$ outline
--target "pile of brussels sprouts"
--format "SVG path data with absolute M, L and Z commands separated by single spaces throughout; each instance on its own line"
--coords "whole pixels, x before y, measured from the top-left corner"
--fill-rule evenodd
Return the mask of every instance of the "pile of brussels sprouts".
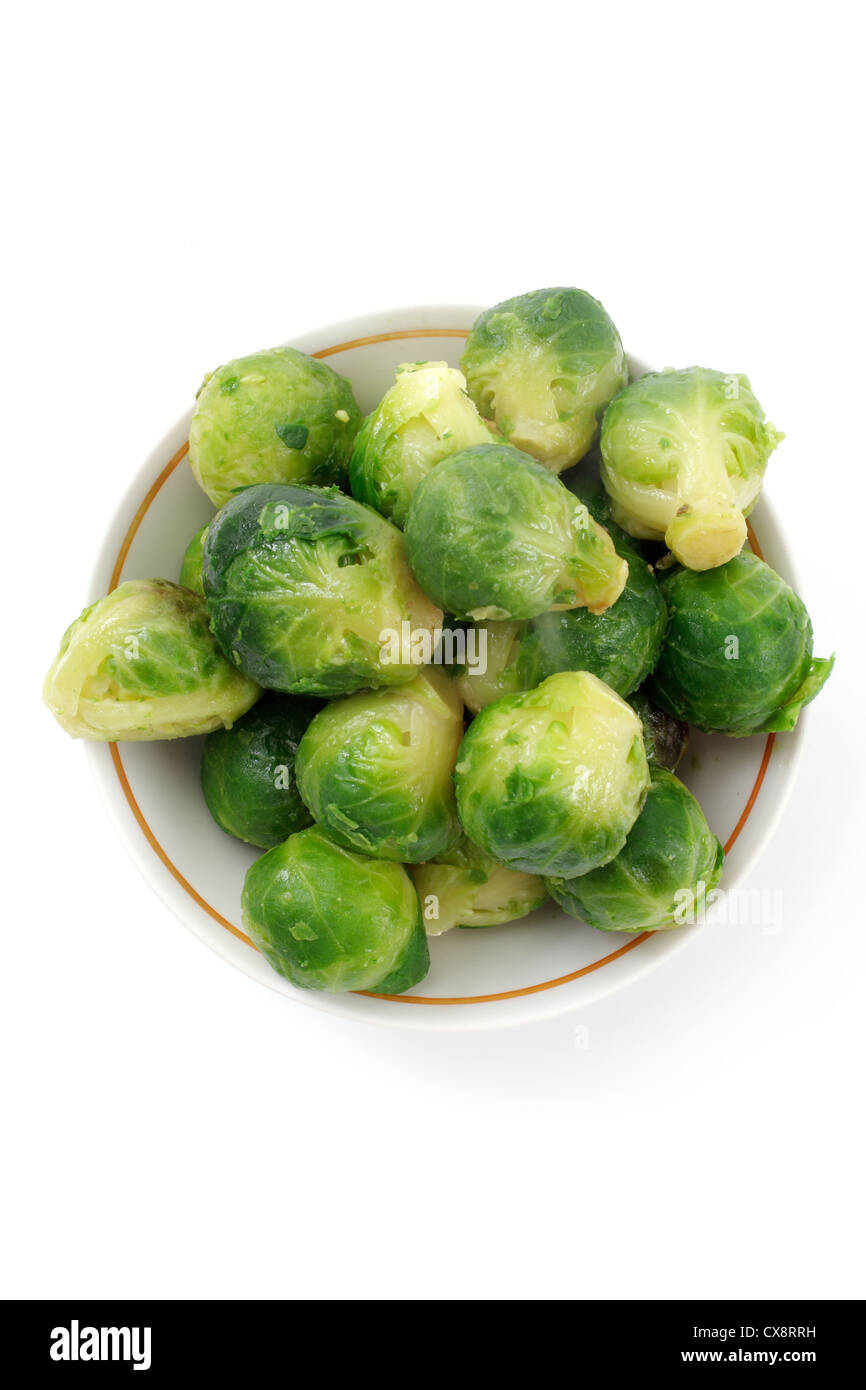
M 812 628 L 804 604 L 769 566 L 746 549 L 746 517 L 759 495 L 768 458 L 779 440 L 745 377 L 695 367 L 649 374 L 631 383 L 619 333 L 599 302 L 578 289 L 546 289 L 505 301 L 479 316 L 457 371 L 440 361 L 406 364 L 373 412 L 363 420 L 348 381 L 322 362 L 285 346 L 233 361 L 207 376 L 197 396 L 188 460 L 217 513 L 190 541 L 176 584 L 163 579 L 126 582 L 84 611 L 66 632 L 45 684 L 45 702 L 71 736 L 97 740 L 164 739 L 205 734 L 200 779 L 207 807 L 223 831 L 265 851 L 247 872 L 241 905 L 248 934 L 277 971 L 302 988 L 397 994 L 417 984 L 429 969 L 428 935 L 519 920 L 551 897 L 570 915 L 601 930 L 639 932 L 677 927 L 719 882 L 724 854 L 695 799 L 674 774 L 689 726 L 735 736 L 790 730 L 830 673 L 832 660 L 812 659 Z

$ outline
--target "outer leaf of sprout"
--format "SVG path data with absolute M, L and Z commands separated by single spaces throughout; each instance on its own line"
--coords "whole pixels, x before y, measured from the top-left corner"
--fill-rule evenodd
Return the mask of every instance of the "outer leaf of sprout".
M 762 727 L 762 732 L 786 732 L 794 729 L 804 706 L 812 701 L 818 694 L 829 677 L 835 663 L 835 655 L 828 659 L 814 658 L 810 663 L 808 673 L 798 688 Z
M 178 583 L 203 597 L 204 593 L 202 577 L 203 549 L 209 523 L 201 527 L 191 539 L 183 556 Z

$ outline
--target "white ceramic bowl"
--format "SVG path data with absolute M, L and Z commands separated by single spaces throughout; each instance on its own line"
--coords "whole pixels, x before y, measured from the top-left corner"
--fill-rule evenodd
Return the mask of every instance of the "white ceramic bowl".
M 465 1029 L 504 1026 L 560 1014 L 580 1007 L 636 979 L 686 945 L 700 927 L 640 935 L 602 933 L 568 918 L 552 905 L 519 922 L 481 931 L 453 931 L 431 941 L 431 970 L 423 983 L 398 1001 L 353 994 L 332 995 L 296 989 L 272 970 L 241 932 L 239 900 L 244 873 L 258 851 L 226 836 L 211 820 L 198 785 L 200 738 L 167 742 L 87 746 L 91 765 L 121 838 L 150 885 L 190 930 L 231 964 L 297 1003 L 358 1019 L 410 1028 Z M 679 775 L 697 795 L 712 828 L 729 849 L 723 886 L 730 890 L 745 876 L 772 832 L 792 786 L 801 729 L 779 739 L 710 737 L 693 732 Z M 182 554 L 190 537 L 214 512 L 193 478 L 184 456 L 190 418 L 189 412 L 173 426 L 135 475 L 119 505 L 93 575 L 91 600 L 128 578 L 177 577 Z M 334 325 L 292 340 L 295 347 L 320 355 L 351 380 L 361 409 L 368 412 L 392 382 L 396 366 L 406 360 L 443 359 L 456 366 L 467 330 L 480 310 L 471 306 L 423 306 L 385 312 Z M 754 532 L 766 559 L 793 584 L 792 566 L 768 502 L 762 499 L 752 517 Z M 639 374 L 646 366 L 632 359 L 633 370 Z

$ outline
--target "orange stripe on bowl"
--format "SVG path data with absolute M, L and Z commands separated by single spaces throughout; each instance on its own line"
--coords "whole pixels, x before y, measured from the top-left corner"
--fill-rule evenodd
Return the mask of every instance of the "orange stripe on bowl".
M 775 733 L 770 733 L 767 737 L 762 759 L 754 784 L 741 814 L 732 832 L 724 846 L 724 851 L 727 856 L 738 838 L 750 815 L 764 780 L 772 753 L 776 737 Z
M 350 349 L 392 341 L 426 338 L 468 338 L 468 329 L 432 328 L 430 329 L 404 330 L 362 337 L 314 352 L 311 356 L 322 359 Z
M 160 473 L 137 510 L 124 537 L 114 565 L 109 583 L 109 592 L 113 591 L 118 585 L 123 567 L 135 536 L 151 504 L 168 478 L 188 452 L 190 442 L 186 441 L 173 456 Z
M 747 520 L 747 540 L 750 547 L 753 552 L 760 560 L 764 559 L 762 551 L 750 521 Z
M 117 775 L 127 801 L 137 822 L 149 844 L 174 878 L 193 900 L 217 922 L 236 937 L 255 949 L 250 938 L 209 904 L 186 879 L 170 858 L 157 839 L 139 806 L 130 785 L 116 743 L 110 743 L 109 749 Z

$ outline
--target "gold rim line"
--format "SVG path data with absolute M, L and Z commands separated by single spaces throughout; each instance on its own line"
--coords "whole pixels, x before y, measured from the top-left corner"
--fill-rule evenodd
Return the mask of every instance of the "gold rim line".
M 747 531 L 747 540 L 750 547 L 753 552 L 763 562 L 764 556 L 750 521 L 748 519 L 746 523 Z
M 435 328 L 433 329 L 401 330 L 381 334 L 365 336 L 311 353 L 312 358 L 322 359 L 350 349 L 392 341 L 423 338 L 468 338 L 469 330 L 463 329 Z
M 143 500 L 136 512 L 125 535 L 112 571 L 108 591 L 112 592 L 118 585 L 120 576 L 130 548 L 144 517 L 157 494 L 178 465 L 187 455 L 189 448 L 188 439 L 172 457 L 160 473 Z
M 377 994 L 371 991 L 352 991 L 358 995 L 403 1004 L 449 1006 L 503 1001 L 542 992 L 579 979 L 622 957 L 657 934 L 644 931 L 611 953 L 574 971 L 551 980 L 511 990 L 482 995 L 445 997 Z M 140 808 L 131 787 L 116 743 L 109 743 L 109 748 L 115 772 L 128 805 L 146 840 L 174 879 L 203 911 L 222 927 L 253 949 L 258 950 L 249 937 L 215 909 L 185 878 L 161 845 Z M 188 440 L 178 449 L 159 474 L 134 515 L 125 535 L 111 574 L 109 592 L 116 588 L 131 546 L 147 511 L 167 480 L 188 453 Z M 321 359 L 354 348 L 384 342 L 432 337 L 455 338 L 468 336 L 468 329 L 419 329 L 397 331 L 358 338 L 314 352 L 311 356 Z M 765 777 L 775 742 L 775 734 L 771 733 L 767 738 L 760 766 L 744 808 L 724 847 L 726 855 L 740 835 L 753 809 Z M 764 558 L 751 524 L 747 520 L 748 542 L 759 559 Z
M 176 881 L 204 911 L 221 926 L 253 949 L 257 949 L 249 937 L 209 904 L 188 881 L 173 862 L 157 839 L 141 809 L 133 793 L 116 744 L 111 742 L 108 746 L 117 776 L 126 799 L 139 826 L 151 847 Z

